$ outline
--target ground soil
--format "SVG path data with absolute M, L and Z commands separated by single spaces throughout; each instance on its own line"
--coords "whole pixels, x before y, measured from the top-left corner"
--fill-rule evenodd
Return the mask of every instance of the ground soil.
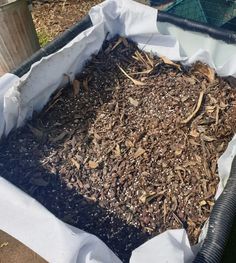
M 90 11 L 91 7 L 102 2 L 102 0 L 71 0 L 43 1 L 37 0 L 33 2 L 32 16 L 35 26 L 41 42 L 44 44 L 52 40 L 74 24 L 75 23 L 83 18 Z
M 34 252 L 19 241 L 3 231 L 0 230 L 0 263 L 45 263 L 47 262 Z

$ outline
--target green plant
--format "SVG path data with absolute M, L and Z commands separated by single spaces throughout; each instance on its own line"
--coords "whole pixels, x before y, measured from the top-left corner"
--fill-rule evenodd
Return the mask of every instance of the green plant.
M 37 33 L 38 37 L 40 46 L 43 47 L 50 42 L 50 38 L 49 37 L 44 31 L 40 31 L 38 32 Z

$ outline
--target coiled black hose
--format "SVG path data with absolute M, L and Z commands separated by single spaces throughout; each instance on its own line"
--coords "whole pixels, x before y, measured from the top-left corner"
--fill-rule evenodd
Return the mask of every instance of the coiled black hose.
M 230 235 L 236 214 L 236 158 L 235 156 L 232 163 L 230 175 L 226 185 L 222 193 L 216 202 L 211 213 L 209 220 L 209 226 L 206 237 L 199 252 L 198 253 L 195 258 L 194 263 L 217 263 L 221 262 L 222 257 L 228 240 Z

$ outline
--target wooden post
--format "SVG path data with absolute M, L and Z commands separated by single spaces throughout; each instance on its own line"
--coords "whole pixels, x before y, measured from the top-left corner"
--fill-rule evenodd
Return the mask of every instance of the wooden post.
M 39 44 L 38 40 L 32 19 L 30 12 L 27 5 L 26 0 L 0 0 L 0 76 L 7 72 L 8 72 L 20 65 L 23 61 L 29 57 L 39 48 Z

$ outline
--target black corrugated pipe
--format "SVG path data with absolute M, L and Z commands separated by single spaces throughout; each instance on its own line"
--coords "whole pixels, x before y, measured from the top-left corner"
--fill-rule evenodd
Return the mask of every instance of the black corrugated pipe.
M 209 225 L 206 237 L 193 263 L 217 263 L 221 262 L 222 257 L 228 240 L 230 235 L 236 214 L 236 158 L 235 156 L 232 163 L 230 175 L 226 185 L 222 193 L 217 200 L 210 215 L 209 221 Z
M 203 33 L 208 35 L 215 39 L 221 40 L 229 44 L 236 44 L 236 33 L 232 32 L 232 31 L 212 26 L 202 23 L 194 21 L 189 19 L 185 19 L 179 16 L 167 13 L 163 11 L 158 11 L 157 21 L 161 22 L 165 22 L 173 24 L 185 30 Z

